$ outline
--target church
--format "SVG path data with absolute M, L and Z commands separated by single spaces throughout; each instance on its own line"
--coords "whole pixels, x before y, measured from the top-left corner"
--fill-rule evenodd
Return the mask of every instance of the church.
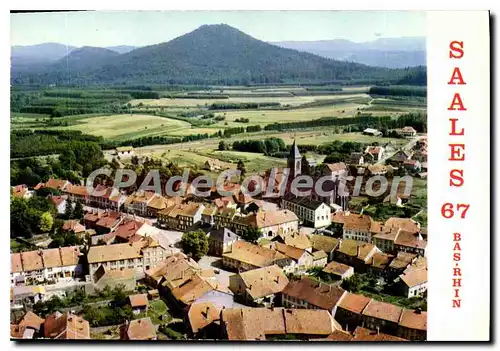
M 318 202 L 324 202 L 334 210 L 348 210 L 349 196 L 345 195 L 339 193 L 340 180 L 339 177 L 344 177 L 348 175 L 348 167 L 342 162 L 338 163 L 326 164 L 321 174 L 307 175 L 312 177 L 313 183 L 310 195 L 301 200 L 302 203 L 308 200 Z M 294 141 L 287 159 L 288 176 L 283 171 L 283 169 L 278 169 L 274 180 L 275 184 L 274 188 L 277 193 L 282 186 L 286 187 L 283 196 L 290 200 L 294 195 L 291 188 L 293 180 L 302 174 L 302 165 L 303 159 L 295 140 Z M 315 191 L 315 185 L 319 182 L 321 182 L 320 186 L 324 194 L 317 194 Z M 270 179 L 270 172 L 266 172 L 266 185 Z M 301 187 L 300 191 L 307 191 L 306 188 Z M 347 185 L 344 191 L 347 192 Z M 284 185 L 283 182 L 287 183 Z

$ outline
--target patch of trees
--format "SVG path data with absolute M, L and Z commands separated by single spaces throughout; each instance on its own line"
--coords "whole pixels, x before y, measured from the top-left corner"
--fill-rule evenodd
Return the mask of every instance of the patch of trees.
M 161 98 L 159 93 L 154 91 L 134 90 L 124 90 L 123 92 L 131 96 L 132 98 L 137 99 L 157 99 Z
M 257 242 L 260 238 L 262 235 L 261 231 L 258 229 L 253 227 L 249 227 L 248 229 L 243 232 L 242 231 L 241 237 L 246 241 L 253 243 L 257 243 Z
M 209 245 L 208 240 L 206 234 L 202 231 L 193 231 L 191 232 L 187 232 L 182 235 L 181 243 L 183 250 L 186 254 L 190 256 L 196 261 L 200 260 L 204 256 L 208 253 Z
M 277 123 L 266 125 L 263 130 L 275 130 L 280 131 L 301 129 L 331 126 L 351 126 L 351 131 L 361 131 L 367 128 L 375 128 L 380 130 L 384 128 L 388 129 L 401 128 L 405 126 L 411 126 L 417 130 L 417 132 L 426 132 L 427 128 L 427 118 L 426 114 L 416 113 L 408 113 L 410 114 L 401 115 L 398 119 L 393 119 L 389 116 L 382 116 L 360 115 L 353 117 L 340 118 L 330 117 L 326 117 L 309 121 L 302 121 L 283 123 Z
M 238 151 L 247 152 L 262 153 L 266 155 L 270 155 L 282 151 L 286 151 L 287 147 L 282 139 L 273 137 L 271 138 L 267 138 L 263 140 L 248 140 L 234 141 L 232 145 L 233 150 Z
M 36 234 L 46 233 L 51 231 L 54 222 L 54 218 L 57 212 L 52 202 L 46 198 L 34 196 L 29 199 L 26 199 L 14 197 L 11 198 L 10 209 L 10 224 L 11 238 L 21 237 L 30 238 Z
M 243 127 L 234 127 L 232 128 L 228 128 L 224 130 L 223 136 L 226 138 L 231 137 L 232 135 L 244 133 L 246 132 L 246 129 Z
M 369 93 L 370 94 L 382 95 L 389 96 L 406 96 L 427 97 L 427 88 L 424 86 L 376 86 L 370 88 Z
M 250 120 L 248 118 L 244 118 L 242 117 L 241 118 L 237 118 L 233 121 L 235 122 L 240 123 L 249 123 Z
M 262 129 L 260 125 L 256 125 L 254 126 L 250 126 L 246 127 L 246 131 L 247 133 L 254 132 L 260 132 Z
M 209 106 L 210 111 L 211 110 L 225 110 L 248 109 L 256 109 L 268 107 L 279 107 L 281 103 L 277 102 L 266 102 L 256 103 L 250 102 L 248 103 L 214 103 Z

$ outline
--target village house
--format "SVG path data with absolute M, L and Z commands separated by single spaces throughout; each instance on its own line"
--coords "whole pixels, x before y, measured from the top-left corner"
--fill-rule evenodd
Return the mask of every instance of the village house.
M 350 266 L 338 262 L 332 261 L 331 261 L 323 268 L 322 272 L 333 276 L 338 280 L 342 280 L 351 277 L 354 273 L 354 268 Z
M 364 309 L 362 313 L 362 326 L 374 330 L 379 330 L 382 332 L 393 335 L 397 335 L 398 325 L 403 308 L 388 303 L 377 301 L 372 299 Z
M 326 227 L 331 224 L 331 208 L 326 204 L 324 202 L 312 200 L 307 197 L 297 197 L 291 193 L 289 193 L 282 198 L 282 209 L 289 210 L 296 214 L 299 219 L 306 225 L 315 228 Z
M 248 306 L 260 306 L 269 307 L 274 306 L 276 295 L 282 292 L 289 282 L 282 269 L 276 265 L 270 266 L 251 270 L 230 276 L 229 288 L 234 294 L 236 299 Z
M 288 273 L 301 274 L 305 274 L 307 270 L 313 267 L 313 255 L 305 249 L 301 249 L 278 242 L 273 242 L 269 244 L 269 248 L 273 249 L 291 259 L 290 263 L 283 267 L 283 271 L 288 274 Z
M 229 252 L 232 246 L 236 241 L 240 240 L 240 237 L 227 228 L 222 228 L 218 229 L 211 229 L 207 235 L 209 243 L 209 254 L 213 256 L 221 256 L 225 253 Z
M 150 236 L 145 236 L 139 241 L 134 245 L 141 247 L 141 251 L 143 256 L 143 262 L 145 271 L 146 270 L 156 266 L 160 264 L 171 254 L 171 250 L 167 248 L 162 246 L 158 240 L 154 239 Z
M 427 268 L 422 268 L 420 269 L 413 269 L 405 272 L 399 276 L 399 286 L 400 284 L 402 294 L 406 297 L 409 298 L 423 295 L 427 290 L 427 283 L 428 285 L 427 276 Z
M 334 178 L 343 176 L 347 176 L 348 172 L 348 170 L 347 165 L 343 162 L 338 162 L 334 163 L 327 163 L 325 164 L 326 168 L 322 171 L 324 176 L 328 176 L 330 179 L 334 179 Z
M 124 207 L 125 211 L 129 213 L 133 213 L 142 216 L 148 216 L 148 204 L 156 197 L 154 192 L 145 191 L 141 190 L 142 191 L 137 191 L 128 196 L 124 203 Z
M 272 240 L 274 241 L 282 243 L 296 248 L 305 250 L 312 253 L 312 242 L 306 234 L 302 233 L 296 233 L 292 232 L 287 234 L 279 234 Z
M 406 126 L 396 132 L 401 136 L 406 138 L 410 138 L 416 136 L 417 132 L 413 127 L 409 126 Z
M 17 339 L 32 339 L 36 337 L 40 334 L 42 326 L 45 320 L 34 313 L 30 311 L 28 311 L 19 322 L 18 324 L 13 324 L 11 323 L 10 327 L 11 333 L 11 337 Z
M 209 158 L 204 164 L 203 169 L 210 171 L 220 171 L 226 168 L 222 162 L 220 160 L 216 159 Z
M 334 260 L 348 265 L 354 267 L 355 272 L 364 273 L 367 269 L 367 264 L 371 258 L 374 254 L 381 251 L 377 247 L 371 244 L 346 239 L 344 240 L 340 240 L 337 246 L 334 251 L 333 256 Z
M 89 203 L 91 206 L 110 210 L 115 211 L 119 211 L 126 200 L 127 196 L 123 195 L 117 188 L 109 187 L 104 186 L 106 185 L 97 185 L 94 189 L 89 195 Z
M 421 228 L 419 223 L 409 218 L 403 218 L 391 217 L 385 222 L 381 231 L 372 238 L 373 243 L 383 252 L 394 253 L 396 252 L 394 243 L 397 237 L 399 232 L 402 230 L 412 233 L 420 232 Z
M 159 194 L 155 193 L 153 197 L 147 205 L 147 217 L 157 217 L 159 211 L 165 210 L 167 208 L 171 206 L 181 204 L 183 199 L 179 196 L 171 197 L 165 197 Z
M 380 146 L 368 146 L 365 150 L 364 159 L 366 162 L 371 163 L 375 163 L 381 160 L 384 152 L 384 148 Z
M 187 278 L 202 270 L 196 262 L 181 252 L 176 252 L 164 259 L 160 264 L 145 271 L 145 279 L 149 285 L 159 290 L 160 294 L 162 294 L 162 289 L 167 288 L 172 289 L 186 281 Z
M 134 149 L 132 146 L 123 146 L 121 147 L 117 147 L 115 150 L 115 154 L 119 157 L 130 157 L 134 155 L 135 154 Z
M 182 231 L 185 231 L 197 223 L 201 221 L 202 214 L 205 208 L 204 204 L 197 203 L 191 202 L 193 203 L 174 205 L 158 212 L 158 222 L 160 226 Z
M 69 312 L 62 313 L 56 312 L 47 317 L 43 325 L 44 333 L 45 338 L 73 340 L 78 339 L 90 339 L 90 333 L 89 322 L 82 317 L 77 316 Z
M 144 264 L 143 261 L 143 257 L 140 250 L 138 247 L 128 243 L 121 243 L 123 244 L 118 244 L 98 246 L 90 246 L 87 256 L 87 260 L 89 264 L 89 273 L 92 277 L 99 267 L 103 266 L 107 270 L 118 270 L 127 268 L 135 270 L 140 275 L 143 271 Z
M 325 252 L 328 256 L 328 261 L 333 260 L 335 247 L 336 249 L 337 245 L 338 247 L 339 239 L 327 236 L 321 235 L 310 235 L 310 239 L 313 247 L 313 254 L 317 251 L 321 251 Z
M 373 254 L 371 258 L 366 262 L 367 266 L 367 272 L 375 276 L 380 277 L 388 278 L 390 276 L 390 272 L 388 268 L 394 257 L 393 255 L 388 254 L 380 252 L 376 252 L 378 253 Z
M 339 300 L 336 312 L 334 315 L 335 318 L 346 331 L 351 331 L 362 324 L 361 316 L 364 309 L 369 303 L 371 299 L 362 295 L 359 295 L 348 292 Z
M 34 195 L 33 194 L 34 192 L 29 190 L 27 185 L 23 184 L 22 185 L 18 185 L 14 186 L 11 187 L 11 195 L 18 198 L 22 198 L 27 199 Z
M 298 232 L 298 217 L 292 211 L 286 210 L 276 210 L 272 211 L 260 211 L 256 213 L 252 213 L 245 217 L 234 217 L 233 222 L 234 232 L 239 235 L 250 227 L 259 229 L 265 238 L 270 239 L 281 233 L 286 234 L 294 232 Z
M 411 159 L 411 153 L 407 151 L 401 149 L 397 151 L 385 162 L 388 164 L 395 167 L 398 167 L 403 165 L 405 161 Z
M 336 308 L 338 303 L 347 292 L 341 288 L 316 281 L 306 276 L 299 280 L 290 281 L 281 293 L 281 302 L 283 307 L 290 308 L 320 309 L 324 309 L 331 313 L 333 317 L 336 312 Z
M 149 304 L 149 300 L 148 299 L 147 294 L 135 294 L 133 295 L 129 295 L 128 297 L 130 305 L 134 314 L 146 313 L 148 309 Z
M 349 341 L 358 342 L 395 342 L 408 341 L 405 339 L 401 338 L 391 335 L 368 329 L 361 327 L 357 327 L 353 333 L 353 338 Z
M 102 212 L 96 215 L 96 214 L 89 213 L 84 216 L 84 220 L 86 223 L 88 222 L 98 235 L 92 237 L 92 244 L 96 245 L 98 240 L 100 239 L 99 235 L 104 235 L 115 231 L 125 218 L 122 214 L 118 212 L 114 212 L 106 211 L 107 212 Z
M 376 129 L 370 128 L 365 128 L 367 129 L 363 130 L 363 134 L 367 135 L 376 136 L 382 136 L 382 133 Z
M 364 158 L 363 153 L 359 152 L 355 152 L 351 153 L 347 162 L 348 164 L 355 165 L 363 165 L 365 162 Z
M 151 225 L 148 220 L 141 220 L 130 218 L 125 218 L 117 225 L 113 231 L 106 235 L 103 239 L 106 242 L 118 242 L 116 243 L 125 242 L 134 242 L 142 240 L 145 236 L 151 236 L 155 237 L 159 233 L 159 229 Z
M 56 189 L 62 192 L 65 192 L 66 188 L 72 184 L 67 180 L 57 179 L 51 178 L 46 182 L 37 184 L 34 188 L 34 190 L 38 190 L 42 188 L 47 188 Z
M 321 337 L 325 337 L 331 334 L 336 330 L 342 329 L 338 324 L 326 310 L 291 309 L 279 308 L 239 308 L 235 309 L 226 309 L 221 312 L 221 323 L 223 331 L 223 337 L 229 340 L 235 341 L 254 340 L 278 340 L 289 336 L 295 339 L 304 340 L 316 339 Z
M 372 242 L 372 236 L 378 234 L 382 229 L 382 223 L 373 220 L 370 216 L 361 214 L 353 214 L 355 213 L 345 216 L 344 215 L 343 235 L 343 239 L 348 239 L 370 243 Z
M 65 192 L 68 196 L 68 199 L 72 201 L 73 202 L 79 202 L 84 205 L 88 204 L 89 198 L 89 194 L 88 189 L 86 186 L 82 185 L 71 185 L 71 184 L 66 187 Z
M 63 225 L 62 228 L 63 231 L 71 232 L 75 234 L 84 234 L 86 230 L 85 226 L 81 224 L 78 220 L 66 220 Z
M 185 323 L 188 327 L 188 334 L 190 339 L 214 339 L 220 335 L 220 320 L 221 312 L 212 302 L 203 302 L 201 303 L 197 303 L 190 305 L 185 316 Z
M 213 216 L 214 222 L 214 227 L 218 229 L 223 228 L 232 228 L 233 226 L 233 220 L 237 214 L 237 210 L 234 208 L 225 208 L 221 207 L 223 208 L 218 208 L 216 212 Z
M 151 321 L 150 317 L 143 318 L 125 322 L 127 323 L 121 328 L 121 340 L 156 340 L 157 338 L 155 325 Z
M 397 277 L 404 272 L 407 268 L 418 260 L 417 255 L 415 254 L 403 252 L 398 252 L 387 268 L 387 273 L 393 278 Z
M 202 213 L 201 214 L 201 220 L 200 220 L 202 224 L 206 224 L 212 226 L 215 224 L 214 217 L 218 210 L 216 206 L 211 204 L 207 204 L 209 205 L 206 205 Z
M 282 267 L 290 266 L 292 259 L 277 251 L 249 243 L 245 241 L 240 240 L 233 243 L 230 251 L 222 255 L 222 263 L 225 268 L 237 271 L 246 271 L 273 265 L 276 264 Z
M 31 251 L 11 254 L 11 286 L 22 284 L 28 285 L 43 282 L 47 280 L 52 281 L 63 281 L 70 282 L 76 278 L 82 276 L 83 268 L 79 261 L 81 253 L 77 246 L 65 247 L 43 250 Z
M 47 300 L 49 295 L 48 295 L 44 285 L 19 285 L 11 287 L 10 306 L 11 310 L 21 310 L 26 308 L 30 308 L 39 301 L 43 302 Z
M 185 278 L 183 282 L 180 285 L 162 290 L 166 292 L 166 298 L 172 302 L 172 306 L 179 311 L 185 311 L 188 306 L 196 303 L 211 302 L 219 309 L 226 308 L 232 308 L 234 304 L 234 297 L 232 292 L 228 287 L 218 283 L 217 280 L 212 277 L 205 277 L 203 271 L 195 273 L 188 278 Z
M 57 210 L 57 213 L 60 214 L 65 214 L 66 210 L 66 200 L 65 196 L 48 195 L 47 198 L 53 203 Z
M 419 161 L 412 159 L 410 159 L 403 162 L 403 166 L 408 172 L 413 173 L 417 173 L 421 171 L 421 164 Z
M 101 265 L 97 270 L 92 277 L 92 281 L 94 284 L 94 289 L 101 291 L 107 286 L 112 289 L 118 286 L 123 286 L 124 291 L 131 291 L 135 290 L 136 286 L 136 274 L 134 269 L 125 268 L 118 270 L 107 270 Z
M 420 232 L 411 232 L 404 230 L 399 230 L 395 238 L 394 243 L 394 249 L 397 253 L 401 251 L 404 252 L 415 253 L 421 256 L 426 256 L 427 241 L 423 239 L 423 238 Z
M 387 166 L 380 164 L 372 164 L 374 165 L 369 165 L 367 168 L 369 177 L 370 176 L 379 176 L 387 174 L 387 173 L 389 169 Z
M 318 267 L 322 268 L 326 266 L 328 261 L 328 254 L 321 250 L 320 250 L 312 253 L 313 259 L 313 267 Z
M 414 341 L 423 341 L 427 340 L 427 312 L 423 311 L 419 309 L 411 310 L 404 308 L 399 321 L 399 325 L 397 335 L 402 338 Z

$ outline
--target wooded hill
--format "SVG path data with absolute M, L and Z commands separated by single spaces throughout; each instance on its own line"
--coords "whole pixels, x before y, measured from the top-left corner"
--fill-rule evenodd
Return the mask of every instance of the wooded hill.
M 356 63 L 334 60 L 295 50 L 282 48 L 256 39 L 230 26 L 222 25 L 204 25 L 193 31 L 168 42 L 139 48 L 123 54 L 119 54 L 102 48 L 83 48 L 73 51 L 68 55 L 55 63 L 34 66 L 32 70 L 18 72 L 13 65 L 12 84 L 63 85 L 136 84 L 194 84 L 237 85 L 279 83 L 303 83 L 322 82 L 348 84 L 403 84 L 426 85 L 426 67 L 417 67 L 402 69 L 392 69 L 368 66 Z

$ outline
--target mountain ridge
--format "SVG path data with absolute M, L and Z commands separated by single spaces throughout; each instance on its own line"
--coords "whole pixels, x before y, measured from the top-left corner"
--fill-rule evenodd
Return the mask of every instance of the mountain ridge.
M 204 25 L 190 32 L 166 42 L 138 48 L 122 54 L 110 54 L 110 50 L 99 48 L 90 49 L 100 57 L 92 60 L 87 54 L 82 62 L 90 62 L 90 64 L 75 65 L 71 79 L 74 84 L 168 83 L 175 84 L 243 84 L 259 83 L 263 84 L 296 81 L 381 80 L 392 80 L 402 78 L 407 72 L 369 66 L 357 63 L 334 60 L 314 54 L 281 47 L 258 40 L 235 28 L 224 24 L 217 25 Z M 41 84 L 59 84 L 68 82 L 68 78 L 53 65 L 30 74 L 26 73 L 21 77 L 13 75 L 14 82 L 21 84 L 26 80 L 37 81 Z M 72 52 L 80 53 L 81 49 L 76 49 Z

